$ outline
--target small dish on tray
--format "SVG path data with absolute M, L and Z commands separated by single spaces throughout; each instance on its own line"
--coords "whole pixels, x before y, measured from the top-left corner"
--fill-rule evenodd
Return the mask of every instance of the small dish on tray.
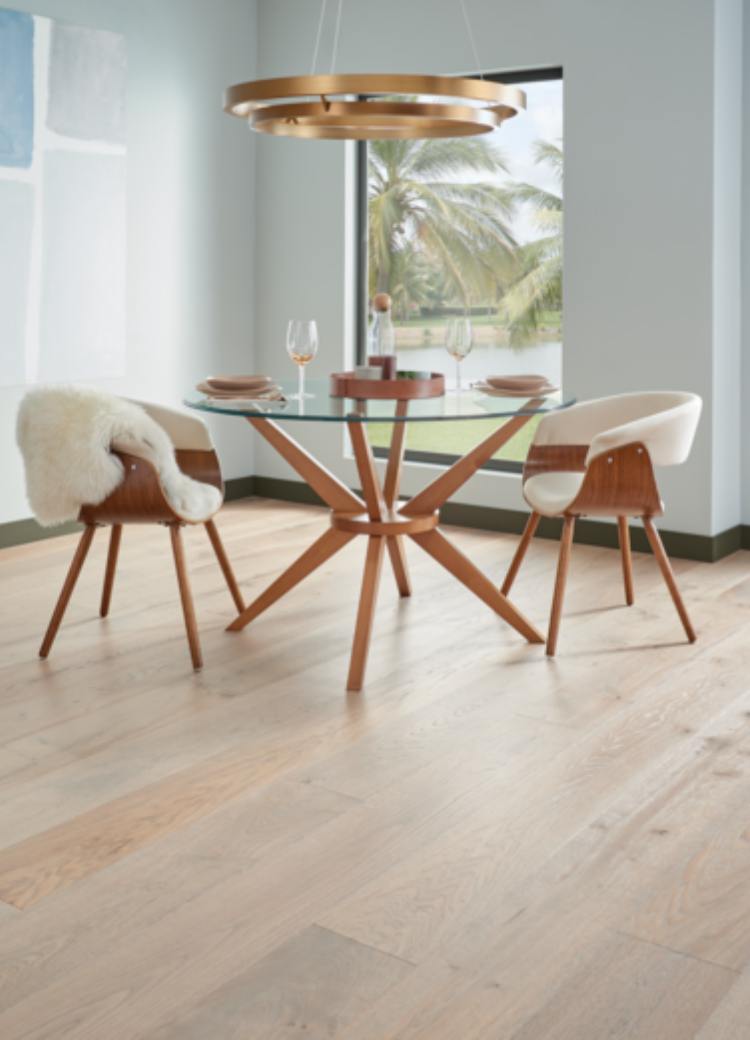
M 559 387 L 547 382 L 533 386 L 522 386 L 514 388 L 497 387 L 484 380 L 473 382 L 471 388 L 489 396 L 519 398 L 525 398 L 529 399 L 548 396 L 558 391 Z
M 217 389 L 208 378 L 195 386 L 197 390 L 211 400 L 241 408 L 246 406 L 248 402 L 282 402 L 286 400 L 280 386 L 270 381 L 254 386 L 247 386 L 231 390 Z
M 216 391 L 236 393 L 251 390 L 270 385 L 273 380 L 267 375 L 240 375 L 234 376 L 220 375 L 207 377 L 203 382 Z
M 500 390 L 517 390 L 522 392 L 526 390 L 535 390 L 550 384 L 546 376 L 539 374 L 512 374 L 510 375 L 489 375 L 484 378 L 484 382 L 495 389 Z

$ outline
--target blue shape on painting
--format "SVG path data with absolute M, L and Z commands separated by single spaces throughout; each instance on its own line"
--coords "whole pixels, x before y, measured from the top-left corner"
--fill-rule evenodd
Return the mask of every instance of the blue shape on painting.
M 30 167 L 33 155 L 34 125 L 34 81 L 33 68 L 34 26 L 33 17 L 25 13 L 0 9 L 0 166 L 13 167 Z

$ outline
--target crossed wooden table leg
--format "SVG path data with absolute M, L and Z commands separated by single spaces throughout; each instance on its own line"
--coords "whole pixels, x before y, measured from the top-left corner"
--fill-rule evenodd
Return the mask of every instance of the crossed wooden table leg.
M 251 425 L 259 432 L 329 506 L 331 526 L 228 626 L 228 632 L 242 629 L 358 535 L 367 537 L 368 542 L 346 690 L 359 691 L 363 685 L 384 553 L 387 549 L 400 596 L 410 596 L 411 588 L 404 548 L 404 536 L 408 536 L 531 643 L 544 643 L 544 636 L 526 619 L 500 590 L 439 531 L 439 508 L 532 417 L 526 410 L 537 408 L 541 401 L 532 400 L 466 455 L 458 460 L 414 497 L 398 508 L 398 495 L 405 444 L 407 401 L 397 401 L 397 416 L 402 420 L 394 423 L 384 482 L 381 487 L 366 429 L 366 423 L 354 416 L 347 422 L 364 497 L 356 495 L 270 419 L 247 418 Z

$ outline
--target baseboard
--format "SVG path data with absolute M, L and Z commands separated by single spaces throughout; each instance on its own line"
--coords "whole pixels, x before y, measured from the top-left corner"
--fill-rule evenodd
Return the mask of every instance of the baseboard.
M 66 535 L 82 530 L 82 526 L 74 521 L 50 527 L 42 527 L 33 517 L 16 521 L 0 524 L 0 549 Z M 228 479 L 225 483 L 225 500 L 230 501 L 252 497 L 255 493 L 255 476 Z M 280 497 L 272 495 L 260 497 Z
M 256 496 L 260 497 L 313 505 L 325 505 L 324 501 L 305 483 L 298 481 L 259 476 L 254 478 Z
M 742 548 L 750 549 L 750 526 L 742 525 L 713 536 L 705 536 L 661 529 L 660 533 L 669 556 L 704 562 L 714 562 Z M 528 511 L 506 509 L 447 502 L 440 510 L 442 520 L 447 524 L 502 533 L 520 534 L 528 518 Z M 255 496 L 307 504 L 324 505 L 320 497 L 305 484 L 299 481 L 257 476 L 253 479 Z M 584 519 L 576 522 L 575 543 L 601 547 L 618 548 L 617 525 Z M 543 518 L 537 530 L 537 536 L 552 539 L 560 538 L 562 521 Z M 651 552 L 644 530 L 639 524 L 633 524 L 631 528 L 631 543 L 634 551 Z
M 738 527 L 714 536 L 703 536 L 659 528 L 662 539 L 669 556 L 704 562 L 714 562 L 744 547 L 741 531 L 748 531 L 748 547 L 750 547 L 750 527 Z M 447 503 L 441 510 L 441 517 L 446 523 L 504 533 L 521 533 L 528 517 L 528 512 L 464 505 L 460 503 Z M 582 519 L 576 522 L 574 539 L 575 543 L 618 549 L 618 532 L 615 524 Z M 536 532 L 537 537 L 559 539 L 563 522 L 558 519 L 542 518 Z M 631 544 L 634 551 L 651 552 L 645 532 L 639 524 L 635 523 L 631 525 Z
M 704 562 L 714 562 L 740 549 L 750 549 L 750 525 L 739 525 L 712 537 L 660 529 L 665 547 L 670 556 Z M 261 476 L 246 476 L 225 481 L 225 497 L 228 502 L 253 497 L 259 497 L 306 504 L 324 505 L 319 496 L 304 482 Z M 527 511 L 505 509 L 448 502 L 441 508 L 441 518 L 448 524 L 503 533 L 520 534 L 528 517 Z M 51 528 L 41 527 L 33 518 L 0 524 L 0 549 L 67 534 L 82 529 L 74 522 Z M 575 543 L 615 548 L 618 544 L 616 525 L 583 519 L 576 523 Z M 537 530 L 537 536 L 553 539 L 559 538 L 562 521 L 543 518 Z M 634 551 L 650 552 L 644 530 L 635 523 L 630 531 Z
M 82 525 L 72 522 L 50 527 L 41 527 L 33 517 L 12 522 L 0 524 L 0 549 L 66 535 L 82 530 Z
M 225 501 L 233 501 L 251 497 L 257 494 L 256 487 L 256 478 L 253 476 L 225 479 Z M 260 496 L 263 497 L 273 497 L 271 496 Z

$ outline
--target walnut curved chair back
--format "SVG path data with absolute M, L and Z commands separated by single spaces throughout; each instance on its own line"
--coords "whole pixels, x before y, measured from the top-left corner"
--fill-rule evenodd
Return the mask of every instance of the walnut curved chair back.
M 547 642 L 547 654 L 553 656 L 556 651 L 565 587 L 576 520 L 579 516 L 617 517 L 627 605 L 634 601 L 629 526 L 629 518 L 639 516 L 689 640 L 694 641 L 696 637 L 674 577 L 673 571 L 652 518 L 664 512 L 653 467 L 682 464 L 689 456 L 703 405 L 699 396 L 684 392 L 646 392 L 620 395 L 591 401 L 545 416 L 539 424 L 523 471 L 523 494 L 532 511 L 503 584 L 502 593 L 508 595 L 542 515 L 564 519 Z
M 97 505 L 84 505 L 78 517 L 85 526 L 39 652 L 42 659 L 48 656 L 97 528 L 109 525 L 111 532 L 99 615 L 104 618 L 109 612 L 123 525 L 134 523 L 157 523 L 168 526 L 190 653 L 194 670 L 202 668 L 202 656 L 191 590 L 186 566 L 181 530 L 186 523 L 202 523 L 205 527 L 237 610 L 244 610 L 244 602 L 212 515 L 197 520 L 180 514 L 169 501 L 156 468 L 149 460 L 123 451 L 114 451 L 124 466 L 124 478 L 109 496 Z M 224 488 L 219 461 L 206 426 L 201 419 L 166 407 L 135 401 L 139 406 L 166 431 L 174 446 L 177 463 L 182 472 L 196 481 L 214 486 L 223 494 Z

